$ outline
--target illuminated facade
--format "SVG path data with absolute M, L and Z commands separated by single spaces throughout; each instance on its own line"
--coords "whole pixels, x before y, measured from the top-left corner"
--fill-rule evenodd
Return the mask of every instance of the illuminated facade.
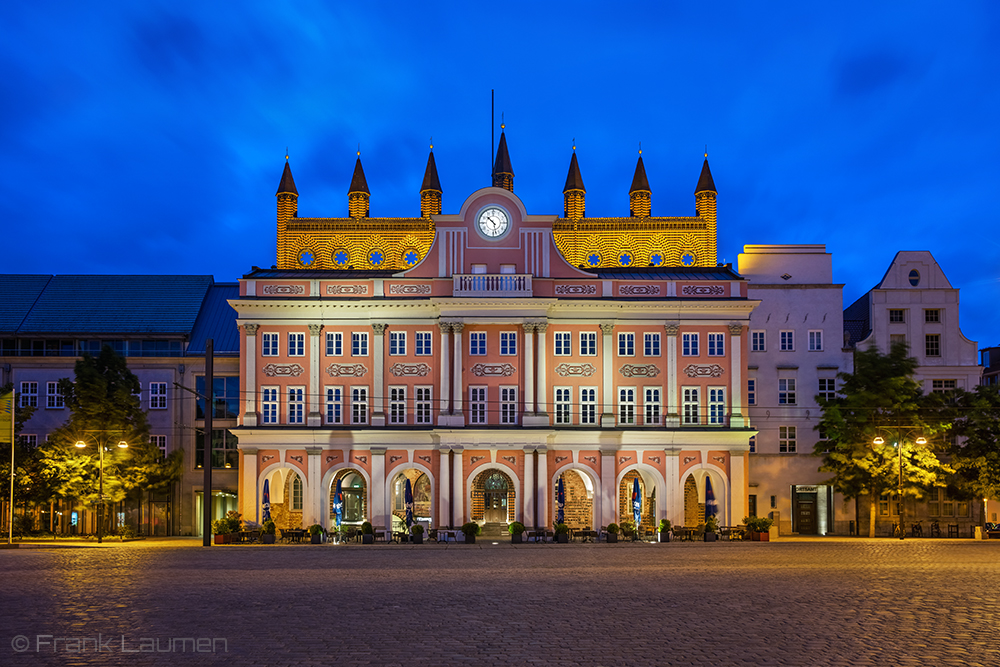
M 265 480 L 279 525 L 331 524 L 331 495 L 339 480 L 346 492 L 347 522 L 392 526 L 402 514 L 402 488 L 407 478 L 414 485 L 418 518 L 431 527 L 458 526 L 470 520 L 501 527 L 514 519 L 530 526 L 553 526 L 555 487 L 561 477 L 567 489 L 566 518 L 575 528 L 598 528 L 629 517 L 631 484 L 640 479 L 645 528 L 664 517 L 681 526 L 703 521 L 706 483 L 711 480 L 723 525 L 738 524 L 747 513 L 749 426 L 746 390 L 747 324 L 757 302 L 748 297 L 748 284 L 727 265 L 716 266 L 715 186 L 706 160 L 696 187 L 696 217 L 651 218 L 650 191 L 640 155 L 630 193 L 629 218 L 585 218 L 585 188 L 574 153 L 566 181 L 564 215 L 530 213 L 513 191 L 514 173 L 502 133 L 491 185 L 470 194 L 455 213 L 442 213 L 441 187 L 431 152 L 420 194 L 422 218 L 368 219 L 369 192 L 359 156 L 349 189 L 347 218 L 297 218 L 298 193 L 287 161 L 279 186 L 277 269 L 253 271 L 240 281 L 240 298 L 232 300 L 241 332 L 241 386 L 246 400 L 237 433 L 241 452 L 239 502 L 245 518 L 258 519 Z

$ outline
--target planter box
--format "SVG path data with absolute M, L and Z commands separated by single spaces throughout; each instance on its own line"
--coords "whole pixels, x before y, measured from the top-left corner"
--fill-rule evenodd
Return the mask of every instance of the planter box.
M 322 542 L 322 535 L 320 534 L 310 535 L 310 543 L 313 544 L 321 544 Z
M 704 542 L 715 542 L 718 538 L 718 534 L 714 532 L 705 532 L 704 537 Z
M 227 534 L 218 534 L 214 536 L 214 544 L 220 545 L 227 544 L 231 543 L 231 536 Z
M 276 536 L 273 534 L 266 533 L 261 536 L 261 544 L 275 544 Z
M 518 533 L 516 534 L 511 534 L 511 544 L 523 544 L 523 533 Z
M 465 543 L 468 544 L 475 544 L 476 539 L 476 535 L 465 535 Z
M 416 534 L 412 535 L 410 539 L 413 544 L 423 544 L 423 535 L 422 533 L 418 535 Z
M 618 535 L 617 533 L 613 534 L 609 532 L 606 536 L 606 542 L 609 543 L 617 543 L 618 541 Z
M 751 541 L 757 541 L 768 542 L 770 537 L 769 533 L 751 532 L 750 537 Z
M 374 535 L 372 534 L 362 534 L 362 544 L 373 544 L 374 542 Z
M 567 544 L 569 540 L 569 535 L 566 533 L 560 533 L 555 535 L 556 542 L 559 543 Z
M 671 542 L 673 538 L 672 532 L 658 532 L 659 538 L 659 542 L 664 543 Z

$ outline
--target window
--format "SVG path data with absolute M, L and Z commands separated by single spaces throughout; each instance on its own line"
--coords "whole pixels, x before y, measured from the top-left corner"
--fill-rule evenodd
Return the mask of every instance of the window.
M 756 436 L 751 436 L 749 440 L 749 453 L 756 453 Z M 754 514 L 750 514 L 750 516 L 754 516 Z M 756 496 L 751 496 L 752 499 Z
M 351 334 L 352 340 L 352 356 L 368 356 L 368 348 L 369 334 L 366 332 L 355 332 Z
M 584 387 L 580 389 L 580 424 L 596 424 L 596 388 L 592 387 Z
M 659 425 L 661 421 L 661 388 L 657 387 L 646 387 L 644 390 L 644 425 Z
M 340 332 L 328 332 L 326 335 L 326 356 L 343 356 L 343 334 Z
M 29 407 L 36 408 L 38 403 L 38 382 L 21 382 L 21 386 L 19 398 L 19 405 L 23 408 Z
M 699 356 L 699 334 L 695 333 L 686 333 L 682 335 L 682 356 Z
M 756 379 L 748 379 L 748 390 L 747 399 L 748 405 L 756 405 Z
M 471 264 L 471 270 L 472 274 L 487 274 L 487 264 Z
M 512 425 L 517 423 L 517 387 L 503 386 L 500 389 L 501 402 L 500 403 L 500 424 L 507 425 Z
M 925 336 L 925 355 L 929 357 L 940 357 L 940 334 L 929 334 Z
M 326 400 L 325 398 L 326 408 L 326 424 L 343 424 L 343 388 L 338 386 L 335 387 L 331 386 L 325 388 Z
M 432 424 L 432 387 L 428 386 L 419 386 L 415 388 L 416 399 L 415 402 L 415 423 L 419 425 L 428 425 Z
M 627 356 L 634 356 L 634 349 L 635 337 L 634 333 L 618 333 L 618 356 L 622 357 Z
M 756 352 L 762 352 L 766 351 L 765 338 L 765 331 L 751 331 L 751 351 Z
M 481 356 L 486 355 L 486 332 L 470 332 L 470 355 Z
M 18 437 L 18 441 L 21 446 L 25 448 L 33 449 L 37 447 L 37 434 L 20 434 Z
M 946 489 L 939 488 L 930 490 L 928 506 L 928 512 L 931 517 L 969 517 L 969 503 L 965 501 L 957 501 L 949 496 Z
M 352 387 L 351 392 L 351 402 L 352 424 L 368 424 L 368 387 Z
M 780 331 L 780 350 L 785 351 L 794 351 L 794 332 L 790 330 Z
M 710 387 L 708 390 L 708 410 L 709 408 L 708 421 L 709 425 L 724 425 L 726 408 L 725 401 L 725 389 L 722 387 Z
M 469 400 L 470 424 L 486 424 L 486 406 L 487 388 L 479 386 L 469 388 Z
M 792 453 L 796 452 L 796 426 L 779 426 L 779 452 L 784 453 Z
M 59 386 L 59 382 L 47 382 L 47 386 L 46 409 L 61 409 L 65 407 L 63 394 Z
M 517 336 L 516 332 L 500 332 L 500 354 L 506 356 L 512 356 L 517 354 Z
M 389 424 L 406 424 L 406 386 L 389 386 Z
M 567 332 L 557 332 L 554 334 L 555 356 L 568 356 L 572 354 L 571 345 L 571 334 Z
M 644 355 L 648 357 L 650 356 L 655 357 L 660 356 L 660 333 L 644 333 Z
M 936 393 L 942 393 L 954 391 L 957 387 L 957 381 L 953 379 L 943 379 L 941 380 L 932 380 L 932 391 Z
M 834 400 L 836 396 L 835 379 L 833 378 L 821 378 L 818 380 L 819 386 L 819 392 L 818 397 L 820 401 L 830 401 Z
M 906 336 L 905 334 L 890 334 L 890 347 L 901 344 L 903 345 L 907 345 Z
M 166 435 L 150 435 L 150 444 L 158 449 L 159 449 L 161 458 L 165 458 L 167 453 Z
M 889 323 L 905 323 L 905 310 L 899 309 L 889 309 Z
M 261 409 L 262 415 L 262 424 L 278 424 L 278 387 L 262 387 L 262 405 Z
M 688 425 L 696 425 L 700 424 L 700 416 L 699 412 L 700 404 L 698 387 L 684 387 L 682 390 L 682 423 Z
M 500 264 L 500 273 L 505 275 L 512 274 L 516 273 L 516 264 Z
M 778 405 L 796 405 L 795 385 L 796 383 L 795 379 L 779 379 L 778 384 L 779 396 Z
M 304 356 L 304 333 L 288 333 L 288 356 Z
M 572 423 L 571 418 L 571 388 L 567 387 L 555 387 L 555 425 L 567 425 Z
M 278 356 L 279 352 L 278 333 L 262 333 L 262 356 L 268 357 L 269 356 Z
M 415 334 L 416 338 L 416 350 L 415 352 L 417 356 L 428 356 L 432 354 L 432 332 L 418 332 Z
M 924 313 L 925 317 L 925 323 L 938 323 L 941 321 L 940 316 L 940 309 L 925 309 Z
M 621 387 L 619 390 L 619 425 L 631 425 L 635 424 L 635 388 L 627 387 Z
M 301 478 L 297 474 L 293 474 L 293 477 L 291 485 L 291 511 L 302 511 L 303 507 L 303 486 Z
M 406 354 L 406 332 L 402 331 L 389 331 L 389 354 L 392 356 L 400 356 Z
M 149 385 L 149 409 L 167 409 L 167 384 L 164 382 L 151 382 Z
M 223 376 L 215 375 L 213 379 L 210 402 L 214 406 L 213 418 L 220 419 L 237 419 L 241 413 L 242 405 L 242 398 L 238 376 Z M 195 389 L 199 396 L 196 400 L 196 411 L 195 418 L 202 421 L 205 417 L 205 399 L 201 398 L 209 393 L 206 389 L 205 378 L 202 374 L 195 378 Z
M 890 508 L 892 512 L 892 516 L 898 516 L 899 512 L 899 496 L 895 494 L 881 494 L 879 502 L 879 515 L 884 516 L 890 516 Z
M 708 341 L 708 356 L 724 356 L 724 334 L 720 333 L 710 333 L 707 335 Z
M 596 356 L 596 332 L 582 332 L 580 335 L 580 356 Z
M 808 351 L 823 351 L 823 334 L 822 330 L 810 330 L 808 333 Z
M 304 387 L 288 387 L 288 402 L 287 406 L 288 412 L 287 424 L 300 424 L 304 423 Z

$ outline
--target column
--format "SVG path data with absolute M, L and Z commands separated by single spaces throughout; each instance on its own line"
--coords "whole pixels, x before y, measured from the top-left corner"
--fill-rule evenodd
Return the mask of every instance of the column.
M 538 338 L 537 345 L 537 398 L 536 413 L 539 415 L 547 415 L 547 404 L 546 369 L 547 365 L 546 352 L 546 335 L 548 324 L 546 320 L 535 324 L 535 329 Z
M 746 476 L 746 459 L 749 455 L 739 451 L 730 453 L 730 485 L 728 516 L 728 525 L 734 525 L 747 515 L 747 502 L 748 482 Z
M 320 473 L 321 469 L 320 455 L 322 451 L 322 447 L 306 447 L 307 457 L 307 475 L 308 483 L 307 487 L 308 497 L 304 499 L 303 508 L 303 526 L 307 527 L 317 523 L 327 528 L 329 521 L 329 517 L 324 517 L 321 511 L 321 490 L 322 482 Z
M 742 406 L 742 391 L 744 387 L 742 376 L 742 361 L 741 357 L 742 345 L 742 335 L 743 325 L 737 322 L 729 323 L 731 356 L 730 370 L 731 374 L 731 407 L 730 428 L 743 428 L 747 425 Z
M 524 413 L 523 417 L 535 415 L 535 408 L 534 387 L 535 383 L 534 370 L 534 349 L 533 342 L 535 325 L 531 323 L 524 323 L 522 326 L 524 333 L 525 346 L 524 363 Z
M 536 481 L 537 497 L 537 520 L 539 525 L 548 526 L 552 525 L 548 515 L 548 509 L 549 501 L 553 494 L 553 490 L 549 483 L 547 467 L 547 450 L 544 448 L 538 448 L 538 476 Z
M 454 510 L 450 523 L 454 527 L 459 527 L 466 522 L 465 503 L 464 476 L 463 448 L 458 447 L 453 448 L 454 456 L 452 468 L 453 480 L 453 495 L 452 502 Z
M 615 460 L 616 450 L 601 450 L 601 500 L 602 510 L 601 525 L 606 526 L 614 522 L 617 510 L 617 492 L 615 480 Z
M 260 325 L 256 323 L 244 323 L 243 327 L 245 338 L 244 350 L 245 358 L 244 390 L 245 394 L 245 405 L 242 426 L 257 427 L 256 394 L 256 335 Z
M 310 340 L 309 387 L 309 411 L 307 421 L 308 427 L 320 427 L 322 423 L 322 414 L 320 410 L 321 400 L 321 393 L 320 380 L 322 371 L 321 366 L 322 362 L 320 338 L 324 325 L 320 324 L 309 324 Z
M 451 329 L 450 323 L 443 322 L 439 322 L 440 336 L 440 372 L 439 403 L 440 407 L 439 414 L 439 425 L 442 425 L 443 417 L 449 414 L 450 396 L 450 378 L 449 365 L 450 351 L 448 345 L 449 333 Z
M 451 327 L 453 334 L 453 387 L 454 397 L 452 414 L 458 417 L 463 417 L 463 407 L 462 402 L 464 391 L 462 379 L 463 362 L 462 361 L 462 331 L 464 327 L 464 322 L 452 322 Z M 464 426 L 464 418 L 454 422 L 461 422 L 453 425 Z
M 534 527 L 535 523 L 534 503 L 536 491 L 534 477 L 534 450 L 529 448 L 524 448 L 524 468 L 522 496 L 522 506 L 523 508 L 521 522 L 527 526 Z
M 261 521 L 260 514 L 261 509 L 259 499 L 257 495 L 257 449 L 247 448 L 248 449 L 239 448 L 242 456 L 238 494 L 240 512 L 246 520 L 254 521 L 258 523 Z
M 603 406 L 601 418 L 601 428 L 611 428 L 615 427 L 614 396 L 613 344 L 612 337 L 615 326 L 613 322 L 601 322 L 600 327 L 602 332 L 603 378 Z
M 370 501 L 371 523 L 375 526 L 384 526 L 387 530 L 391 529 L 391 524 L 387 522 L 385 499 L 385 448 L 372 447 L 370 451 L 371 455 L 371 472 Z
M 666 473 L 665 477 L 666 489 L 666 517 L 675 525 L 684 525 L 684 508 L 683 489 L 679 482 L 679 471 L 680 467 L 679 450 L 665 451 Z
M 373 323 L 371 326 L 374 334 L 372 343 L 373 363 L 372 411 L 371 420 L 371 425 L 376 427 L 385 426 L 386 418 L 384 407 L 385 399 L 384 376 L 384 333 L 387 325 L 383 323 Z
M 670 428 L 676 428 L 680 426 L 680 408 L 678 400 L 677 344 L 680 326 L 678 322 L 671 322 L 664 325 L 666 336 L 667 371 L 665 380 L 667 387 L 665 418 L 665 427 Z
M 437 517 L 437 526 L 443 526 L 451 525 L 450 510 L 450 487 L 451 481 L 450 474 L 449 453 L 449 449 L 439 449 L 439 473 L 436 481 L 438 487 L 439 497 Z

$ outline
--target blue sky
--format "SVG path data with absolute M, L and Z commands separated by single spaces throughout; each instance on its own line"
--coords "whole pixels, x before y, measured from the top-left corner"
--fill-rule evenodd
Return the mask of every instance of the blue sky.
M 1000 214 L 1000 5 L 985 0 L 947 5 L 927 2 L 757 3 L 471 3 L 185 2 L 17 3 L 7 7 L 0 28 L 0 212 L 5 238 L 3 273 L 205 273 L 227 282 L 275 261 L 275 193 L 287 145 L 304 216 L 344 216 L 355 152 L 360 144 L 375 216 L 416 216 L 429 138 L 433 135 L 446 212 L 456 212 L 467 194 L 490 183 L 490 90 L 495 88 L 497 124 L 504 113 L 517 193 L 532 213 L 561 213 L 563 184 L 575 138 L 591 216 L 628 215 L 628 191 L 640 141 L 651 186 L 653 215 L 693 215 L 693 192 L 706 144 L 719 196 L 719 260 L 734 262 L 744 243 L 826 243 L 847 305 L 879 281 L 897 250 L 930 250 L 961 295 L 963 332 L 982 346 L 1000 343 Z

